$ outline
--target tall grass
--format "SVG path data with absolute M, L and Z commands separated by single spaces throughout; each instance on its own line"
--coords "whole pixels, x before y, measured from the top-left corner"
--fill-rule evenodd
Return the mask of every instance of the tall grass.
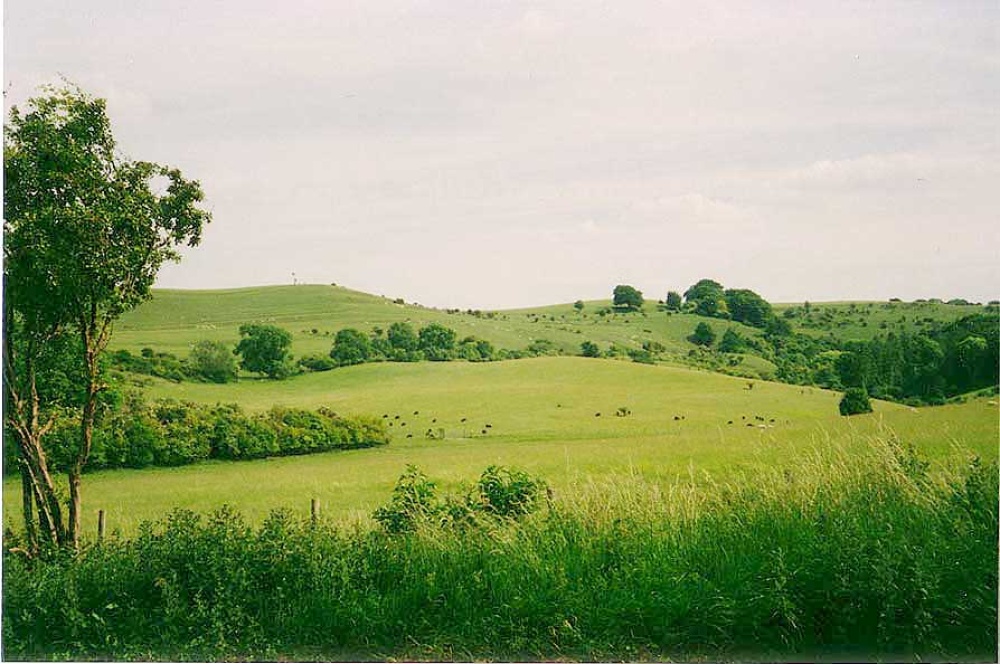
M 790 473 L 762 474 L 725 485 L 657 489 L 630 475 L 555 497 L 551 507 L 521 521 L 489 519 L 457 528 L 426 524 L 409 533 L 392 534 L 371 526 L 316 524 L 276 511 L 256 530 L 225 508 L 207 517 L 178 511 L 161 523 L 144 526 L 136 539 L 104 541 L 73 560 L 28 561 L 8 554 L 4 569 L 4 645 L 7 658 L 66 656 L 145 657 L 149 658 L 300 657 L 472 659 L 615 659 L 725 657 L 784 659 L 848 656 L 935 659 L 995 656 L 997 644 L 997 468 L 974 460 L 961 468 L 932 469 L 896 441 L 875 441 L 866 454 L 818 453 Z

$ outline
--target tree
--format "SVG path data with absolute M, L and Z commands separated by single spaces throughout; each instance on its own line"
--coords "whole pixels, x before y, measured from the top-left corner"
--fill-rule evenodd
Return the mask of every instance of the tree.
M 237 363 L 231 348 L 224 344 L 216 341 L 202 340 L 194 345 L 189 356 L 189 363 L 192 372 L 212 382 L 219 383 L 234 382 L 237 378 Z
M 584 309 L 584 303 L 582 300 L 578 300 L 574 302 L 573 306 L 575 310 L 579 313 L 580 312 Z
M 405 351 L 416 351 L 419 347 L 420 341 L 418 336 L 409 323 L 403 322 L 396 322 L 389 326 L 387 334 L 388 340 L 393 348 Z
M 710 346 L 716 340 L 716 335 L 709 324 L 705 322 L 700 322 L 696 327 L 694 332 L 690 338 L 693 343 L 704 346 Z
M 619 285 L 614 288 L 613 295 L 613 306 L 628 311 L 636 311 L 642 308 L 643 302 L 643 298 L 642 293 L 633 287 L 628 285 Z
M 334 343 L 329 355 L 341 366 L 347 366 L 365 363 L 371 357 L 371 346 L 368 338 L 358 330 L 353 328 L 347 328 L 337 331 Z
M 751 290 L 743 289 L 729 289 L 724 292 L 724 296 L 730 318 L 736 321 L 742 322 L 762 329 L 773 315 L 771 305 L 759 295 Z
M 740 353 L 746 349 L 746 340 L 737 331 L 732 328 L 727 328 L 722 337 L 718 347 L 718 351 L 729 353 Z
M 716 301 L 724 298 L 724 290 L 722 284 L 710 279 L 701 279 L 687 290 L 684 294 L 685 301 L 690 304 L 695 304 L 699 301 L 704 300 L 712 300 Z
M 682 306 L 682 299 L 680 294 L 675 291 L 669 291 L 665 301 L 665 306 L 668 311 L 680 311 Z
M 437 323 L 432 323 L 420 329 L 418 336 L 420 348 L 424 353 L 427 359 L 433 361 L 446 361 L 453 358 L 456 339 L 455 331 Z
M 839 404 L 839 412 L 843 416 L 872 412 L 872 408 L 867 390 L 863 388 L 849 388 L 845 392 Z
M 233 353 L 241 356 L 240 367 L 247 371 L 263 374 L 272 379 L 282 379 L 291 375 L 293 368 L 289 351 L 293 339 L 288 331 L 275 326 L 259 324 L 245 324 L 240 326 L 239 331 L 241 338 Z
M 147 162 L 127 160 L 118 154 L 103 100 L 93 98 L 74 87 L 44 89 L 45 95 L 30 99 L 27 113 L 12 107 L 4 138 L 5 195 L 4 200 L 4 370 L 5 419 L 17 438 L 25 507 L 38 508 L 37 523 L 33 510 L 25 510 L 25 522 L 30 546 L 37 548 L 35 524 L 45 543 L 78 548 L 80 535 L 81 475 L 91 451 L 99 395 L 108 387 L 101 376 L 100 359 L 110 339 L 114 320 L 147 298 L 156 275 L 163 262 L 180 258 L 176 246 L 198 244 L 203 226 L 211 216 L 197 206 L 204 197 L 198 182 L 185 180 L 179 170 Z M 38 392 L 38 363 L 48 345 L 67 334 L 75 338 L 82 374 L 79 441 L 68 469 L 68 517 L 64 524 L 60 502 L 48 471 L 42 439 L 55 422 Z
M 596 343 L 589 341 L 585 341 L 581 343 L 581 355 L 584 357 L 600 357 L 600 350 Z

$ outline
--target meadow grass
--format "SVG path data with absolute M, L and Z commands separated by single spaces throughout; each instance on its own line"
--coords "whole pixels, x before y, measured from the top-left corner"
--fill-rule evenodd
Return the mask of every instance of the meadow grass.
M 238 508 L 253 523 L 259 523 L 271 509 L 282 507 L 306 514 L 313 496 L 320 499 L 324 513 L 338 519 L 363 519 L 389 496 L 393 483 L 408 463 L 432 472 L 446 485 L 456 486 L 493 463 L 519 467 L 546 478 L 559 495 L 575 493 L 577 485 L 612 474 L 636 474 L 663 488 L 687 479 L 725 481 L 736 473 L 773 468 L 795 468 L 805 456 L 834 443 L 855 446 L 889 431 L 913 445 L 937 464 L 973 452 L 990 461 L 997 458 L 997 407 L 986 400 L 920 410 L 876 401 L 874 414 L 847 418 L 837 415 L 838 393 L 758 381 L 751 390 L 745 381 L 700 371 L 614 361 L 562 357 L 483 364 L 439 363 L 362 365 L 280 381 L 245 381 L 229 386 L 158 382 L 150 395 L 188 399 L 204 403 L 236 401 L 252 412 L 278 405 L 314 408 L 324 405 L 342 413 L 386 414 L 394 424 L 391 444 L 380 448 L 241 462 L 210 462 L 178 468 L 104 471 L 87 474 L 83 485 L 85 532 L 95 531 L 97 509 L 106 510 L 109 528 L 133 535 L 140 521 L 157 519 L 175 506 L 207 512 L 226 502 Z M 19 528 L 20 484 L 11 477 L 4 484 L 4 525 Z M 428 429 L 445 431 L 445 440 L 425 438 Z M 615 417 L 615 410 L 624 405 L 632 411 L 628 417 Z
M 918 457 L 890 439 L 869 439 L 863 449 L 832 446 L 803 457 L 794 471 L 756 472 L 710 486 L 686 483 L 664 488 L 635 475 L 606 475 L 522 521 L 484 519 L 461 527 L 425 523 L 413 533 L 395 535 L 364 527 L 347 528 L 276 512 L 255 529 L 229 508 L 205 517 L 179 511 L 130 540 L 112 538 L 77 557 L 32 561 L 9 555 L 5 562 L 4 657 L 351 659 L 768 660 L 837 659 L 933 661 L 991 657 L 996 653 L 997 533 L 997 465 L 970 464 L 928 472 Z

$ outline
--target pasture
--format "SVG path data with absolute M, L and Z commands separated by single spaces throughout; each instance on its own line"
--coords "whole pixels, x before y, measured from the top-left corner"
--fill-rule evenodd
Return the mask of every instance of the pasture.
M 109 529 L 132 535 L 140 521 L 157 519 L 176 506 L 204 512 L 228 503 L 256 523 L 273 509 L 283 507 L 307 514 L 312 496 L 320 499 L 324 515 L 335 520 L 367 519 L 373 508 L 387 501 L 394 483 L 407 464 L 414 464 L 447 487 L 471 481 L 489 464 L 515 465 L 547 480 L 561 498 L 592 484 L 632 476 L 662 487 L 692 480 L 698 483 L 732 481 L 764 469 L 794 469 L 812 454 L 832 447 L 862 451 L 869 439 L 893 433 L 937 464 L 950 464 L 974 453 L 995 461 L 997 406 L 982 398 L 964 404 L 918 409 L 876 401 L 874 414 L 847 418 L 837 415 L 838 393 L 760 381 L 749 381 L 690 369 L 583 358 L 555 357 L 481 364 L 466 363 L 370 364 L 299 376 L 285 381 L 243 380 L 233 386 L 155 381 L 146 389 L 150 398 L 167 397 L 204 403 L 235 402 L 252 411 L 279 405 L 314 408 L 324 405 L 342 413 L 386 415 L 394 438 L 388 447 L 246 462 L 210 462 L 182 468 L 95 472 L 84 478 L 86 532 L 94 532 L 98 508 L 107 511 Z M 17 524 L 20 484 L 11 478 L 4 483 L 5 524 Z M 618 408 L 627 408 L 630 415 L 616 416 Z

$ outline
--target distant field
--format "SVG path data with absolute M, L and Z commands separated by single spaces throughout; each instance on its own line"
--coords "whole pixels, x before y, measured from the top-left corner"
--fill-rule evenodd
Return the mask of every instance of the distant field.
M 597 315 L 599 310 L 609 307 L 610 300 L 586 302 L 582 312 L 576 312 L 571 303 L 531 309 L 472 313 L 447 311 L 416 306 L 335 286 L 306 285 L 205 291 L 155 290 L 153 300 L 126 314 L 117 325 L 111 346 L 136 352 L 147 347 L 185 357 L 194 343 L 205 338 L 234 345 L 239 341 L 238 327 L 246 322 L 263 322 L 283 327 L 293 334 L 292 352 L 297 357 L 313 354 L 328 355 L 337 330 L 351 326 L 368 333 L 376 326 L 386 330 L 393 322 L 406 321 L 418 328 L 434 321 L 456 330 L 459 339 L 470 336 L 486 339 L 499 348 L 524 349 L 533 341 L 546 338 L 567 354 L 579 354 L 582 341 L 595 342 L 604 350 L 613 343 L 630 348 L 640 348 L 645 341 L 656 341 L 668 349 L 668 357 L 680 358 L 695 346 L 686 339 L 703 319 L 689 314 L 669 314 L 656 310 L 655 302 L 647 303 L 642 313 Z M 711 322 L 719 337 L 729 327 L 735 327 L 746 336 L 759 336 L 759 330 L 722 320 Z M 747 367 L 750 372 L 774 369 L 765 359 L 747 358 Z
M 473 480 L 490 463 L 518 466 L 548 479 L 560 493 L 612 476 L 634 474 L 663 485 L 687 477 L 725 481 L 741 472 L 767 466 L 794 469 L 806 455 L 830 445 L 861 446 L 867 438 L 893 431 L 937 462 L 950 462 L 972 451 L 990 460 L 997 457 L 997 407 L 982 398 L 965 404 L 917 410 L 893 404 L 876 403 L 874 415 L 844 418 L 837 414 L 838 393 L 758 381 L 748 390 L 748 381 L 700 371 L 611 360 L 558 357 L 480 364 L 461 363 L 371 364 L 296 377 L 286 381 L 249 380 L 227 386 L 157 381 L 148 388 L 149 397 L 170 397 L 207 403 L 237 402 L 250 411 L 281 405 L 308 407 L 328 406 L 340 412 L 388 415 L 395 438 L 388 447 L 263 461 L 208 463 L 183 468 L 99 472 L 85 477 L 86 520 L 93 522 L 98 508 L 108 510 L 110 527 L 132 532 L 140 520 L 156 518 L 176 506 L 205 511 L 229 502 L 255 521 L 277 506 L 307 512 L 310 498 L 319 496 L 325 513 L 337 519 L 363 517 L 388 499 L 393 484 L 408 462 L 418 465 L 431 476 L 452 485 Z M 4 485 L 6 523 L 16 522 L 19 484 L 8 480 Z M 425 431 L 444 429 L 445 440 L 427 440 Z M 629 408 L 630 416 L 615 417 L 618 407 Z
M 908 333 L 913 334 L 926 331 L 937 324 L 944 323 L 984 311 L 984 306 L 970 304 L 966 305 L 929 302 L 825 302 L 810 304 L 807 310 L 805 303 L 774 305 L 775 313 L 782 316 L 791 309 L 794 316 L 786 318 L 796 331 L 819 336 L 833 335 L 839 338 L 866 340 L 878 335 Z

